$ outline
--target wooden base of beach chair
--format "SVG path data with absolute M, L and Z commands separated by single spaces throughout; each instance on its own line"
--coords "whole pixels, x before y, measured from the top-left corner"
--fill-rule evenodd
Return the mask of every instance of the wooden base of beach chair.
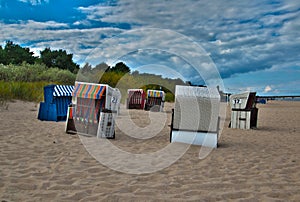
M 218 134 L 216 133 L 197 132 L 189 131 L 183 131 L 177 130 L 179 131 L 173 130 L 171 133 L 171 142 L 178 142 L 195 145 L 199 145 L 213 148 L 217 148 L 218 144 Z
M 73 119 L 68 119 L 67 122 L 66 129 L 66 133 L 71 134 L 76 134 L 77 132 L 74 121 Z

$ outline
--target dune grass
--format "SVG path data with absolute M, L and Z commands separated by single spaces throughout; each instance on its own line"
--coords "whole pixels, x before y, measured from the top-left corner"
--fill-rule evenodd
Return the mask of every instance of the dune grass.
M 9 100 L 15 100 L 13 99 L 35 102 L 39 102 L 43 101 L 44 86 L 51 84 L 57 84 L 70 85 L 74 84 L 77 75 L 69 71 L 56 68 L 48 68 L 42 64 L 35 64 L 31 65 L 26 63 L 21 64 L 23 65 L 4 65 L 0 64 L 0 106 L 5 106 L 5 103 Z
M 44 86 L 54 83 L 52 82 L 16 82 L 14 81 L 10 82 L 0 81 L 0 104 L 3 103 L 8 100 L 13 100 L 15 99 L 27 101 L 38 102 L 43 101 L 44 87 Z
M 160 76 L 149 74 L 144 74 L 134 73 L 125 75 L 119 72 L 96 72 L 97 68 L 86 73 L 89 75 L 81 74 L 76 78 L 78 75 L 66 70 L 55 68 L 48 68 L 42 64 L 34 64 L 32 65 L 24 63 L 21 65 L 4 65 L 0 64 L 0 105 L 9 100 L 15 100 L 13 99 L 35 102 L 37 103 L 43 101 L 44 86 L 51 84 L 74 85 L 75 80 L 85 81 L 86 78 L 88 82 L 103 83 L 114 87 L 119 83 L 118 89 L 119 88 L 123 95 L 126 95 L 127 89 L 132 87 L 150 89 L 158 89 L 163 85 L 163 89 L 166 93 L 166 98 L 165 100 L 170 102 L 174 101 L 174 97 L 175 85 L 184 83 L 179 79 L 173 79 L 163 78 Z M 123 100 L 125 100 L 125 96 L 123 96 Z

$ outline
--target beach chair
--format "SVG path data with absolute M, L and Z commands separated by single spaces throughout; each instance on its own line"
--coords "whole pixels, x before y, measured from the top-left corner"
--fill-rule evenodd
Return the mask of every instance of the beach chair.
M 67 117 L 67 113 L 69 104 L 72 102 L 72 94 L 74 87 L 75 86 L 65 85 L 48 85 L 44 87 L 44 102 L 40 102 L 38 117 L 39 120 L 48 121 L 65 121 Z
M 258 108 L 256 108 L 256 92 L 244 92 L 246 93 L 235 94 L 230 96 L 230 105 L 232 110 L 231 113 L 231 117 L 230 126 L 231 128 L 246 129 L 256 128 L 257 126 Z
M 121 96 L 120 91 L 105 84 L 99 84 L 80 82 L 76 82 L 74 92 L 73 91 L 74 102 L 69 108 L 67 121 L 66 124 L 66 133 L 76 133 L 104 138 L 115 138 L 114 125 L 115 127 L 114 116 L 118 114 Z
M 175 89 L 175 106 L 172 112 L 171 128 L 170 137 L 170 142 L 178 142 L 196 145 L 200 145 L 209 147 L 216 148 L 218 144 L 219 122 L 220 94 L 216 88 L 199 87 L 191 86 L 185 86 L 177 85 Z
M 165 95 L 164 91 L 158 90 L 147 90 L 147 97 L 145 106 L 145 110 L 149 110 L 157 112 L 162 112 L 164 107 L 165 97 Z
M 146 94 L 143 89 L 128 89 L 127 108 L 128 109 L 144 109 L 145 105 L 145 102 Z

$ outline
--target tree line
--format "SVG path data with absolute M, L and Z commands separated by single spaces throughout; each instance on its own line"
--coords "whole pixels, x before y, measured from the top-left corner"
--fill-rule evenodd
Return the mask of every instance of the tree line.
M 127 89 L 142 89 L 145 91 L 149 89 L 158 90 L 163 90 L 166 94 L 166 101 L 174 101 L 174 94 L 176 85 L 186 85 L 186 83 L 179 78 L 175 79 L 168 78 L 164 78 L 160 75 L 151 74 L 147 73 L 141 73 L 137 71 L 131 72 L 129 67 L 123 62 L 120 62 L 111 67 L 105 63 L 99 64 L 93 67 L 87 63 L 81 68 L 77 76 L 77 81 L 96 83 L 107 84 L 112 87 L 116 87 L 121 91 L 122 95 L 127 95 Z M 125 97 L 122 97 L 124 102 Z
M 73 54 L 69 54 L 64 50 L 61 49 L 57 50 L 51 50 L 49 46 L 40 52 L 40 57 L 34 56 L 34 54 L 29 48 L 25 47 L 21 47 L 20 45 L 16 44 L 12 41 L 7 41 L 4 47 L 0 46 L 0 64 L 7 65 L 11 64 L 16 65 L 20 65 L 24 62 L 28 64 L 43 64 L 49 68 L 57 68 L 65 70 L 68 70 L 73 73 L 77 73 L 79 69 L 79 65 L 73 62 Z
M 163 90 L 166 94 L 166 101 L 174 101 L 174 97 L 175 85 L 186 85 L 181 79 L 176 79 L 164 78 L 160 75 L 141 73 L 136 71 L 131 72 L 130 67 L 121 61 L 113 66 L 110 66 L 105 63 L 101 63 L 95 66 L 91 66 L 88 62 L 82 67 L 73 62 L 73 55 L 68 53 L 64 50 L 52 50 L 48 47 L 41 51 L 40 52 L 40 57 L 36 57 L 32 51 L 28 48 L 24 48 L 17 44 L 15 44 L 11 41 L 7 41 L 3 49 L 0 45 L 0 82 L 11 82 L 12 84 L 15 82 L 48 82 L 69 85 L 74 84 L 75 80 L 93 83 L 98 83 L 107 84 L 113 87 L 119 88 L 122 93 L 126 94 L 128 88 L 141 88 L 145 90 L 150 89 Z

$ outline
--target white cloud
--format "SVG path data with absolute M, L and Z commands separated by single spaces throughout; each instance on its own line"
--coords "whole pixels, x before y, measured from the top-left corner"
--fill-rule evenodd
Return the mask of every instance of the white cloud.
M 219 46 L 223 45 L 222 44 L 222 41 L 218 39 L 218 41 L 217 39 L 214 43 Z
M 269 68 L 276 64 L 283 65 L 287 62 L 294 62 L 299 60 L 296 54 L 285 57 L 286 52 L 290 51 L 295 53 L 300 52 L 300 34 L 299 36 L 300 15 L 296 8 L 299 4 L 292 1 L 275 2 L 255 1 L 250 0 L 240 1 L 230 1 L 225 3 L 218 0 L 208 0 L 196 1 L 190 0 L 182 1 L 178 0 L 168 1 L 155 0 L 151 1 L 124 0 L 117 3 L 117 6 L 99 5 L 83 8 L 79 8 L 88 15 L 88 19 L 98 20 L 111 23 L 129 23 L 134 28 L 141 27 L 151 27 L 174 30 L 189 37 L 202 45 L 215 61 L 223 76 L 227 77 L 240 72 L 246 72 Z M 164 43 L 164 39 L 158 37 L 158 43 Z
M 267 85 L 264 90 L 265 93 L 270 92 L 272 90 L 271 86 Z
M 42 49 L 44 48 L 35 47 L 31 47 L 30 50 L 31 51 L 33 52 L 35 57 L 39 57 L 40 55 L 40 51 L 44 50 Z
M 92 50 L 96 47 L 101 43 L 101 36 L 104 35 L 110 37 L 117 34 L 121 32 L 121 30 L 117 28 L 102 28 L 80 29 L 71 29 L 68 24 L 62 23 L 58 23 L 53 21 L 45 22 L 38 22 L 30 20 L 28 21 L 23 21 L 19 23 L 15 24 L 5 24 L 0 22 L 0 41 L 5 41 L 10 40 L 16 43 L 23 44 L 30 44 L 30 49 L 34 50 L 35 54 L 38 54 L 39 50 L 42 50 L 47 47 L 51 47 L 53 49 L 64 49 L 73 54 L 76 61 L 82 61 L 88 54 Z
M 38 5 L 44 3 L 49 3 L 49 0 L 18 0 L 25 3 L 29 3 L 33 5 Z
M 100 4 L 95 6 L 95 5 L 87 7 L 79 7 L 78 10 L 82 12 L 87 14 L 87 19 L 91 20 L 95 20 L 98 21 L 102 20 L 102 16 L 106 16 L 111 14 L 111 12 L 116 8 L 111 6 Z
M 221 54 L 227 54 L 231 53 L 231 49 L 223 49 L 225 50 L 221 50 L 220 53 Z

